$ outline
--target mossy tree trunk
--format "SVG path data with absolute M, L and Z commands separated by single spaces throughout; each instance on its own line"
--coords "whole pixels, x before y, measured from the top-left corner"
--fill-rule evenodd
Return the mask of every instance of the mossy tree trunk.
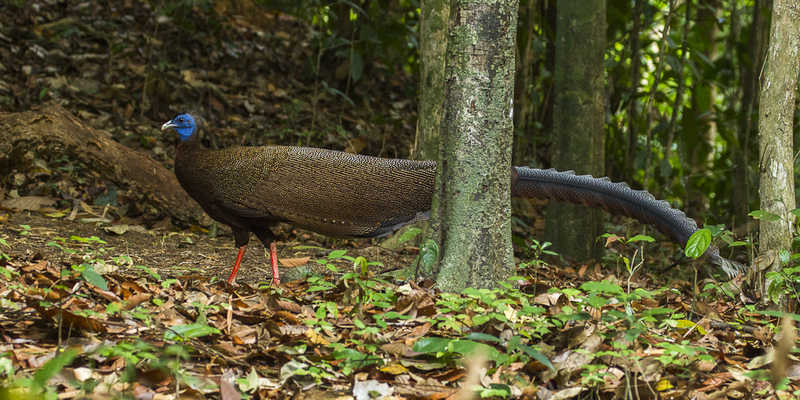
M 412 158 L 419 160 L 435 160 L 438 156 L 441 117 L 444 98 L 444 82 L 445 60 L 449 20 L 449 0 L 425 0 L 420 3 L 420 46 L 421 68 L 419 114 L 413 153 Z
M 796 204 L 793 161 L 793 118 L 796 105 L 796 96 L 800 63 L 800 9 L 796 0 L 775 0 L 772 17 L 765 80 L 761 93 L 759 118 L 760 184 L 760 209 L 781 216 L 780 220 L 773 222 L 761 221 L 759 237 L 759 252 L 772 251 L 776 254 L 783 250 L 791 250 L 793 237 L 794 215 L 790 213 Z M 783 291 L 776 300 L 780 308 L 788 311 L 788 291 Z M 780 257 L 775 257 L 772 266 L 762 272 L 780 272 Z M 767 294 L 772 280 L 763 279 L 762 293 Z
M 451 2 L 450 31 L 448 40 L 440 150 L 430 236 L 438 245 L 438 258 L 433 271 L 442 290 L 456 292 L 468 287 L 487 288 L 508 277 L 513 266 L 510 223 L 510 183 L 511 147 L 513 123 L 511 110 L 513 95 L 518 4 L 517 0 L 494 0 L 472 1 L 456 0 Z
M 436 160 L 439 155 L 440 129 L 444 91 L 445 60 L 449 27 L 449 0 L 425 0 L 420 3 L 420 49 L 421 71 L 417 128 L 414 145 L 411 158 L 418 160 Z M 417 229 L 427 230 L 429 226 L 429 220 L 421 220 L 401 228 L 399 234 L 394 235 L 382 243 L 383 248 L 396 249 L 405 245 L 420 246 L 425 235 L 419 235 L 409 242 L 400 242 L 403 233 L 411 229 Z M 418 269 L 419 258 L 417 258 L 408 270 L 412 274 Z
M 604 0 L 572 2 L 561 0 L 557 5 L 554 125 L 552 152 L 553 167 L 559 170 L 574 170 L 579 174 L 604 175 L 604 75 L 605 19 L 606 8 Z M 569 255 L 579 260 L 586 260 L 598 256 L 602 250 L 602 244 L 595 239 L 603 233 L 603 216 L 600 210 L 589 210 L 581 206 L 549 201 L 545 231 L 545 238 L 554 244 L 552 249 L 560 254 Z

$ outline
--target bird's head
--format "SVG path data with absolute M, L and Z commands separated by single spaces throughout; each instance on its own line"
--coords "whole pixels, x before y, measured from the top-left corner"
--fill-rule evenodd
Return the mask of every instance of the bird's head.
M 178 113 L 170 120 L 162 125 L 161 130 L 163 131 L 169 128 L 172 128 L 176 130 L 180 136 L 181 141 L 187 141 L 196 131 L 196 123 L 194 117 L 187 113 Z

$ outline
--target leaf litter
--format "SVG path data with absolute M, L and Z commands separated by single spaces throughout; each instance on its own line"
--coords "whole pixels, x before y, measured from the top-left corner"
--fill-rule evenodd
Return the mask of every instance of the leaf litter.
M 594 393 L 605 398 L 623 397 L 626 391 L 638 391 L 640 397 L 674 397 L 769 393 L 769 368 L 775 357 L 774 319 L 742 309 L 722 293 L 693 303 L 684 293 L 692 286 L 678 281 L 657 283 L 651 275 L 639 274 L 632 279 L 634 289 L 626 292 L 613 274 L 580 278 L 581 266 L 544 266 L 519 272 L 525 283 L 517 289 L 494 291 L 468 289 L 463 295 L 440 293 L 426 283 L 370 273 L 366 277 L 352 273 L 352 261 L 309 255 L 335 267 L 334 272 L 318 263 L 313 276 L 276 287 L 254 281 L 241 287 L 229 287 L 223 279 L 233 255 L 229 238 L 213 239 L 190 233 L 127 232 L 120 236 L 94 226 L 24 213 L 7 214 L 0 229 L 3 276 L 0 280 L 2 352 L 14 374 L 4 376 L 10 388 L 24 376 L 52 370 L 45 382 L 63 398 L 102 397 L 107 393 L 132 394 L 142 398 L 221 397 L 245 394 L 259 398 L 288 398 L 292 392 L 310 397 L 319 391 L 332 391 L 360 398 L 372 392 L 397 398 L 445 398 L 459 396 L 468 380 L 478 392 L 513 398 L 569 397 Z M 100 276 L 107 288 L 102 288 L 85 277 L 82 266 L 113 265 Z M 353 257 L 375 255 L 372 248 L 349 249 Z M 71 230 L 72 240 L 59 240 L 57 235 Z M 798 369 L 791 367 L 785 373 L 795 381 Z M 194 238 L 187 245 L 184 235 Z
M 702 279 L 697 290 L 677 272 L 669 279 L 649 271 L 628 275 L 624 267 L 564 263 L 555 259 L 520 267 L 511 287 L 499 291 L 469 290 L 460 295 L 439 293 L 432 283 L 379 273 L 409 266 L 419 250 L 411 245 L 391 252 L 366 241 L 335 241 L 284 226 L 277 231 L 283 269 L 306 268 L 279 288 L 268 285 L 269 271 L 261 244 L 251 244 L 238 288 L 224 283 L 235 253 L 230 237 L 209 238 L 206 229 L 171 220 L 158 210 L 140 209 L 135 188 L 118 188 L 67 157 L 38 161 L 27 170 L 15 170 L 4 177 L 0 203 L 0 397 L 56 393 L 60 399 L 130 397 L 139 399 L 208 398 L 458 398 L 466 396 L 561 399 L 574 397 L 623 398 L 767 398 L 776 394 L 769 381 L 775 360 L 787 364 L 779 396 L 796 390 L 800 372 L 786 346 L 777 346 L 790 329 L 779 330 L 776 315 L 748 309 L 737 285 Z M 356 89 L 368 102 L 394 106 L 384 121 L 375 121 L 369 108 L 339 118 L 341 101 L 323 98 L 315 111 L 300 67 L 311 54 L 304 24 L 285 15 L 269 17 L 274 34 L 266 35 L 249 18 L 261 17 L 259 11 L 229 19 L 223 40 L 195 35 L 173 24 L 144 2 L 32 2 L 2 17 L 5 26 L 15 26 L 13 40 L 3 35 L 0 96 L 5 111 L 22 111 L 43 101 L 55 101 L 127 146 L 136 148 L 169 165 L 175 142 L 158 131 L 170 104 L 199 102 L 208 105 L 208 126 L 219 146 L 229 146 L 245 138 L 250 144 L 297 143 L 318 115 L 319 146 L 403 156 L 412 139 L 415 102 L 395 100 L 412 79 L 401 74 L 391 78 L 366 76 Z M 161 60 L 175 37 L 206 49 L 202 67 L 155 71 L 150 56 Z M 513 230 L 520 237 L 542 234 L 539 222 Z M 171 56 L 191 66 L 194 53 L 180 46 Z M 357 257 L 383 264 L 370 266 L 366 276 L 352 266 Z M 615 245 L 612 255 L 632 258 L 630 247 Z M 336 125 L 371 134 L 342 136 Z M 268 74 L 247 67 L 256 64 L 280 73 Z M 347 259 L 331 256 L 333 250 L 346 250 Z M 517 247 L 521 258 L 528 260 L 531 253 Z M 252 132 L 280 132 L 258 138 Z

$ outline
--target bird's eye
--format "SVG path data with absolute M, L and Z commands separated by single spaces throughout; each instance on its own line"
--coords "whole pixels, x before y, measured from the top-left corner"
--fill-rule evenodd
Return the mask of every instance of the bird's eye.
M 182 117 L 177 120 L 180 122 L 184 122 L 185 121 L 183 117 Z

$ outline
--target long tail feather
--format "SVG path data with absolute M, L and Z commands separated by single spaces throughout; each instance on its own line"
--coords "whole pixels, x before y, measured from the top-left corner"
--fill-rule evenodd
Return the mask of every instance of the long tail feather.
M 512 195 L 516 197 L 556 200 L 596 208 L 601 208 L 612 214 L 623 215 L 653 226 L 660 232 L 672 240 L 677 242 L 684 248 L 691 235 L 698 230 L 696 222 L 664 200 L 658 200 L 647 191 L 631 189 L 626 183 L 612 183 L 608 177 L 598 178 L 587 175 L 577 175 L 572 171 L 559 172 L 553 169 L 535 169 L 524 167 L 513 167 L 517 177 L 512 176 Z M 727 275 L 731 277 L 748 268 L 744 265 L 721 257 L 717 248 L 712 246 L 705 253 L 713 264 L 720 266 Z

